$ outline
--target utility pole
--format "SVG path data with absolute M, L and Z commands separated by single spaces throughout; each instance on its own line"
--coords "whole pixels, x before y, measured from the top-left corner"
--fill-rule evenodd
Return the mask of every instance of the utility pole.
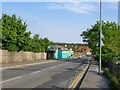
M 99 75 L 101 72 L 101 53 L 102 55 L 101 51 L 102 45 L 101 46 L 102 40 L 102 4 L 101 0 L 100 1 L 100 34 L 99 32 L 100 36 L 100 42 L 99 40 L 100 45 L 100 51 L 99 64 Z

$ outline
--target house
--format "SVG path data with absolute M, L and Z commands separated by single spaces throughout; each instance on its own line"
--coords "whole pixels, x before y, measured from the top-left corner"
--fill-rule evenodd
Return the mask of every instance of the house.
M 78 46 L 77 48 L 77 52 L 85 52 L 87 54 L 91 54 L 91 50 L 92 52 L 91 48 L 90 48 L 87 46 Z
M 92 49 L 87 46 L 79 45 L 75 45 L 75 48 L 76 52 L 74 52 L 73 58 L 80 58 L 85 54 L 91 55 L 91 53 Z
M 71 58 L 73 53 L 74 52 L 70 49 L 69 51 L 69 49 L 62 46 L 54 45 L 50 46 L 49 46 L 48 59 L 58 59 Z

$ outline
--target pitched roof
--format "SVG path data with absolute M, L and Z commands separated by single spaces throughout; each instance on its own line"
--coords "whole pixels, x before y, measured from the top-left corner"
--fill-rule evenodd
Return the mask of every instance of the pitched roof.
M 53 45 L 49 46 L 50 51 L 56 51 L 54 50 L 61 48 L 59 49 L 66 51 L 64 50 L 68 50 L 68 48 L 66 48 L 63 46 L 56 45 Z

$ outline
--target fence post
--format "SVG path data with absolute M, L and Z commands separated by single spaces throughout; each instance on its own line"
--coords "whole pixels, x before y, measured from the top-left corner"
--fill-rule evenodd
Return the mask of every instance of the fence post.
M 120 77 L 120 64 L 118 62 L 117 67 L 117 79 L 119 79 Z

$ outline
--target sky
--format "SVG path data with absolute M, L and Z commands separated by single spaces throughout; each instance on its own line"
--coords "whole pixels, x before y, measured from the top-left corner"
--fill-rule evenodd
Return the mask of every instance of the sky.
M 82 37 L 79 35 L 88 28 L 91 28 L 91 25 L 94 25 L 96 21 L 98 21 L 100 16 L 99 15 L 99 3 L 97 2 L 2 2 L 2 13 L 8 14 L 11 15 L 16 14 L 18 18 L 19 17 L 20 17 L 24 20 L 22 21 L 26 21 L 28 25 L 27 30 L 27 31 L 31 31 L 32 35 L 30 36 L 32 36 L 35 34 L 40 34 L 40 37 L 45 38 L 43 37 L 47 37 L 50 40 L 55 42 L 59 42 L 66 43 L 64 42 L 71 43 L 83 43 L 82 41 Z M 113 21 L 118 22 L 118 6 L 117 2 L 103 2 L 102 5 L 102 20 L 107 21 Z

